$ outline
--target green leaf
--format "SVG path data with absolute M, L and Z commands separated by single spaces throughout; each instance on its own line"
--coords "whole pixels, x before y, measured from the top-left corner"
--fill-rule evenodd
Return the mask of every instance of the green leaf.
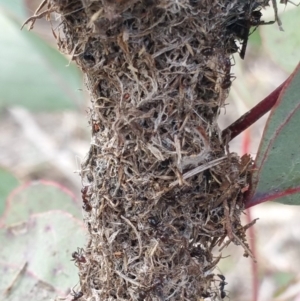
M 5 202 L 8 196 L 14 188 L 18 186 L 19 185 L 19 181 L 14 177 L 14 175 L 5 170 L 1 168 L 0 169 L 0 217 L 2 216 L 5 206 Z
M 19 189 L 14 191 L 7 201 L 4 215 L 1 221 L 3 223 L 7 226 L 10 226 L 16 223 L 25 222 L 31 214 L 45 212 L 56 209 L 65 211 L 80 219 L 82 218 L 81 209 L 73 194 L 64 187 L 59 184 L 52 182 L 41 181 L 37 182 L 32 182 L 19 187 Z
M 82 247 L 84 245 L 86 233 L 83 223 L 67 213 L 60 211 L 50 211 L 45 213 L 33 215 L 24 223 L 19 224 L 12 227 L 0 229 L 0 239 L 1 243 L 0 254 L 1 258 L 0 265 L 0 271 L 1 275 L 6 275 L 6 270 L 13 269 L 8 282 L 0 285 L 1 290 L 8 287 L 16 274 L 16 270 L 21 268 L 26 265 L 23 272 L 19 276 L 19 282 L 21 283 L 29 278 L 35 278 L 35 284 L 41 282 L 52 289 L 52 296 L 58 292 L 65 292 L 76 283 L 78 282 L 78 270 L 70 260 L 72 252 L 77 249 L 78 246 Z M 14 295 L 13 300 L 24 300 L 20 297 L 24 295 L 24 286 L 15 285 L 10 293 Z M 25 298 L 25 300 L 44 300 L 31 296 L 35 298 Z M 33 287 L 28 287 L 26 296 L 30 296 L 30 291 Z
M 268 54 L 273 60 L 277 64 L 279 65 L 290 74 L 292 72 L 299 61 L 300 38 L 299 31 L 300 25 L 299 8 L 297 8 L 292 10 L 284 12 L 280 17 L 282 21 L 283 25 L 284 31 L 280 31 L 277 26 L 260 26 L 260 30 L 264 47 Z
M 68 60 L 55 49 L 51 47 L 35 34 L 26 30 L 20 31 L 21 25 L 6 16 L 0 12 L 0 41 L 1 45 L 0 52 L 0 87 L 0 109 L 12 105 L 22 105 L 34 111 L 51 111 L 67 109 L 74 109 L 80 105 L 83 97 L 78 90 L 82 87 L 82 78 L 78 69 L 72 64 L 68 66 Z
M 252 184 L 246 202 L 247 207 L 270 200 L 285 204 L 296 205 L 300 205 L 300 141 L 299 137 L 300 125 L 300 63 L 285 85 L 275 105 L 272 110 L 267 122 L 256 159 L 252 177 Z

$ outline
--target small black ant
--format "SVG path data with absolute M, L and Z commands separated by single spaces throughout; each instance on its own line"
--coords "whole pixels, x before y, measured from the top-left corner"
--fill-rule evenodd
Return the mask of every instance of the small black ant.
M 235 41 L 233 40 L 229 40 L 228 42 L 227 40 L 226 46 L 226 50 L 225 50 L 227 54 L 231 54 L 230 55 L 235 53 L 238 52 L 239 49 Z
M 83 293 L 81 291 L 77 292 L 76 293 L 73 289 L 71 294 L 73 297 L 74 298 L 70 301 L 75 301 L 79 299 L 83 296 Z
M 228 74 L 226 74 L 221 84 L 220 83 L 220 87 L 224 90 L 230 88 L 230 87 L 232 83 L 231 78 L 235 79 L 234 75 L 233 77 L 229 72 Z
M 213 48 L 205 48 L 201 50 L 201 53 L 205 56 L 211 56 L 214 52 Z
M 81 207 L 87 212 L 88 212 L 92 210 L 92 208 L 90 204 L 87 203 L 83 203 L 85 204 Z
M 217 275 L 221 280 L 220 284 L 219 282 L 220 295 L 223 300 L 226 296 L 226 292 L 224 290 L 226 284 L 227 286 L 227 283 L 225 281 L 225 276 L 220 274 Z
M 84 257 L 82 253 L 83 253 L 83 249 L 81 248 L 80 250 L 78 247 L 77 251 L 73 252 L 72 255 L 72 259 L 73 257 L 72 261 L 75 261 L 75 264 L 82 263 L 86 263 L 86 258 Z
M 228 57 L 224 58 L 221 61 L 221 62 L 223 65 L 223 69 L 226 73 L 230 73 L 231 67 L 235 64 L 232 64 L 231 59 Z
M 88 195 L 87 194 L 88 190 L 88 186 L 85 186 L 85 187 L 81 189 L 82 197 L 82 198 L 84 205 L 82 207 L 84 210 L 88 212 L 92 210 L 92 208 L 90 204 L 89 203 L 88 198 L 87 200 Z
M 223 300 L 226 296 L 226 292 L 224 291 L 220 291 L 220 295 Z
M 81 189 L 82 197 L 82 198 L 84 202 L 88 202 L 87 197 L 88 186 L 85 186 L 85 187 Z
M 211 297 L 211 293 L 205 292 L 204 292 L 200 295 L 204 298 L 208 298 Z
M 151 227 L 156 228 L 158 226 L 159 222 L 156 217 L 152 216 L 151 215 L 148 219 L 148 223 L 149 223 Z

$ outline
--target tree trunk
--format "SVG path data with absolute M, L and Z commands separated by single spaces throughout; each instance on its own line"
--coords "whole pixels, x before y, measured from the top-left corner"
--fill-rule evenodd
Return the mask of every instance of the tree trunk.
M 61 50 L 71 55 L 86 76 L 86 84 L 91 96 L 90 123 L 92 130 L 92 141 L 90 151 L 82 166 L 81 175 L 83 183 L 84 220 L 89 229 L 89 241 L 82 256 L 86 259 L 78 262 L 81 291 L 74 299 L 87 300 L 200 300 L 207 297 L 214 299 L 224 298 L 224 278 L 214 276 L 213 271 L 221 256 L 214 257 L 212 253 L 221 250 L 231 242 L 243 246 L 246 256 L 251 255 L 245 237 L 246 226 L 241 225 L 240 218 L 243 208 L 243 194 L 247 189 L 251 159 L 247 156 L 240 158 L 235 154 L 228 151 L 226 141 L 222 140 L 217 121 L 220 110 L 223 106 L 231 84 L 231 55 L 239 50 L 235 40 L 241 40 L 240 56 L 244 57 L 250 27 L 262 17 L 257 12 L 270 1 L 192 0 L 45 0 L 48 12 L 57 12 L 61 19 L 57 40 Z

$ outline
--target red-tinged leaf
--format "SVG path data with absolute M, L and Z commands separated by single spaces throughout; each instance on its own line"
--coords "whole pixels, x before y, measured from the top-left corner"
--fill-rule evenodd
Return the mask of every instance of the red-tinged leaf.
M 250 207 L 257 204 L 268 201 L 274 201 L 285 204 L 296 205 L 300 205 L 300 104 L 300 63 L 286 83 L 277 101 L 272 110 L 267 122 L 259 148 L 252 176 L 252 184 L 250 188 L 248 196 L 246 198 L 246 207 Z
M 4 215 L 0 220 L 0 225 L 5 224 L 5 226 L 10 226 L 14 224 L 26 221 L 31 214 L 45 212 L 52 210 L 59 210 L 66 211 L 81 220 L 82 214 L 80 204 L 75 198 L 75 196 L 65 187 L 57 183 L 49 181 L 42 180 L 40 181 L 30 182 L 19 187 L 13 191 L 7 199 Z

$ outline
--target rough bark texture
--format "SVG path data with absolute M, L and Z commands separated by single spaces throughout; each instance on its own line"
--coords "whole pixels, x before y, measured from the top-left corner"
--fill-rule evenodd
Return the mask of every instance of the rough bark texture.
M 73 299 L 88 300 L 198 300 L 208 297 L 214 300 L 224 297 L 224 282 L 212 273 L 221 256 L 214 257 L 212 252 L 219 251 L 232 242 L 243 247 L 246 256 L 251 255 L 245 240 L 245 231 L 248 226 L 241 226 L 240 218 L 243 208 L 243 194 L 246 190 L 251 162 L 248 156 L 241 158 L 226 149 L 226 142 L 221 139 L 217 121 L 220 109 L 224 104 L 231 82 L 231 55 L 239 49 L 235 41 L 240 38 L 243 57 L 250 26 L 259 21 L 260 11 L 269 1 L 197 0 L 45 0 L 46 13 L 55 12 L 59 14 L 61 22 L 57 35 L 58 45 L 63 52 L 70 54 L 85 74 L 87 87 L 91 95 L 90 123 L 92 128 L 92 141 L 90 151 L 82 166 L 84 218 L 89 230 L 89 241 L 83 253 L 74 255 L 79 269 L 81 292 Z

